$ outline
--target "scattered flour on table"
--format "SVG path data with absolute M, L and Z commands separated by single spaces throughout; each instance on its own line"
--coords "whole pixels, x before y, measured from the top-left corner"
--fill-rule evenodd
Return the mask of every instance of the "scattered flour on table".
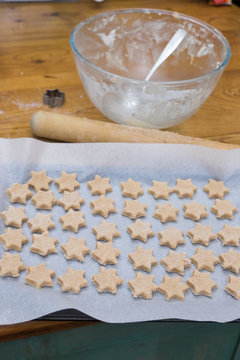
M 33 108 L 37 108 L 42 107 L 43 104 L 39 102 L 37 102 L 27 103 L 27 104 L 17 100 L 12 100 L 12 103 L 16 105 L 21 110 L 27 110 Z

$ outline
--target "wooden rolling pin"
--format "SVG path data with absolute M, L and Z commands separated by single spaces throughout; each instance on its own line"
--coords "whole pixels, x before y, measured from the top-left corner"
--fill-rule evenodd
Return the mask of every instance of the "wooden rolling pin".
M 180 135 L 172 132 L 128 126 L 112 123 L 60 114 L 51 112 L 39 111 L 32 116 L 31 125 L 32 133 L 38 137 L 69 142 L 120 142 L 143 143 L 164 143 L 183 144 L 200 145 L 212 148 L 225 149 L 235 149 L 239 147 L 235 145 L 222 143 L 208 140 Z

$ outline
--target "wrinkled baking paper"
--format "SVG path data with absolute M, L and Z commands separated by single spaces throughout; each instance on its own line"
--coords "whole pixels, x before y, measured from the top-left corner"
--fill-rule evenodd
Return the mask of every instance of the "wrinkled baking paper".
M 45 257 L 30 252 L 31 241 L 31 233 L 26 223 L 22 227 L 30 242 L 24 246 L 21 253 L 23 262 L 27 265 L 36 265 L 45 260 L 47 266 L 56 271 L 53 288 L 37 289 L 24 283 L 25 271 L 17 278 L 0 278 L 0 324 L 16 323 L 36 318 L 61 309 L 75 308 L 97 319 L 108 322 L 131 322 L 174 318 L 194 320 L 226 322 L 240 317 L 240 301 L 236 300 L 224 290 L 230 272 L 222 269 L 219 263 L 210 277 L 218 283 L 218 289 L 213 291 L 212 299 L 202 296 L 194 296 L 190 289 L 187 293 L 184 301 L 166 301 L 163 295 L 158 292 L 153 294 L 153 300 L 134 299 L 127 285 L 127 281 L 135 277 L 135 273 L 128 259 L 128 253 L 134 251 L 139 244 L 145 248 L 154 250 L 153 254 L 159 261 L 168 254 L 169 248 L 159 245 L 157 233 L 171 225 L 184 231 L 186 244 L 178 247 L 176 251 L 186 253 L 189 258 L 199 245 L 193 245 L 185 233 L 194 226 L 196 222 L 184 218 L 182 205 L 191 201 L 190 199 L 178 199 L 176 194 L 169 195 L 171 203 L 180 210 L 177 222 L 163 224 L 153 217 L 155 205 L 166 200 L 155 200 L 147 191 L 153 180 L 168 182 L 173 187 L 177 178 L 185 179 L 190 177 L 198 189 L 194 197 L 195 201 L 206 205 L 209 215 L 206 219 L 201 220 L 201 224 L 211 224 L 215 233 L 221 230 L 224 224 L 240 226 L 240 212 L 234 215 L 233 220 L 219 220 L 209 211 L 213 202 L 202 189 L 210 177 L 224 182 L 231 192 L 225 198 L 230 200 L 240 211 L 240 150 L 224 151 L 189 145 L 157 144 L 116 144 L 112 143 L 82 144 L 47 143 L 31 139 L 0 139 L 0 211 L 7 209 L 10 202 L 4 191 L 14 183 L 26 183 L 29 179 L 31 170 L 39 171 L 45 168 L 49 176 L 55 179 L 61 175 L 61 169 L 71 173 L 76 172 L 81 185 L 80 194 L 86 202 L 81 209 L 84 213 L 87 224 L 87 228 L 81 228 L 77 234 L 67 231 L 63 231 L 58 219 L 65 212 L 61 206 L 54 206 L 52 212 L 56 228 L 50 231 L 51 236 L 56 237 L 59 241 L 57 254 L 51 254 Z M 117 294 L 99 293 L 91 280 L 91 276 L 98 273 L 100 265 L 87 254 L 83 263 L 72 260 L 66 260 L 60 248 L 60 244 L 66 242 L 70 235 L 86 239 L 86 245 L 95 250 L 96 239 L 91 229 L 102 220 L 101 216 L 91 214 L 90 201 L 98 197 L 91 195 L 86 183 L 94 178 L 95 174 L 110 178 L 113 189 L 107 196 L 114 199 L 118 212 L 109 216 L 107 220 L 116 223 L 121 233 L 120 237 L 113 240 L 113 245 L 121 251 L 117 266 L 107 264 L 107 268 L 116 268 L 124 283 L 118 289 Z M 146 244 L 130 238 L 125 228 L 134 221 L 121 215 L 124 199 L 121 194 L 120 182 L 125 181 L 130 177 L 143 183 L 144 193 L 138 200 L 148 205 L 147 215 L 144 219 L 152 224 L 155 237 L 149 238 Z M 63 274 L 69 266 L 75 269 L 85 269 L 89 286 L 81 290 L 80 294 L 62 293 L 56 277 Z M 160 284 L 163 276 L 168 273 L 160 263 L 150 271 L 154 275 L 156 284 Z M 213 249 L 216 255 L 227 251 L 230 247 L 223 247 L 219 239 L 210 242 L 208 249 Z M 36 210 L 29 200 L 26 206 L 26 212 L 30 219 L 34 217 Z M 194 268 L 193 264 L 190 268 L 185 270 L 183 280 L 189 279 Z M 57 198 L 62 197 L 55 184 L 50 185 Z M 0 234 L 4 232 L 4 223 L 0 218 Z M 2 244 L 0 244 L 0 258 L 4 252 Z M 48 213 L 47 209 L 41 212 Z

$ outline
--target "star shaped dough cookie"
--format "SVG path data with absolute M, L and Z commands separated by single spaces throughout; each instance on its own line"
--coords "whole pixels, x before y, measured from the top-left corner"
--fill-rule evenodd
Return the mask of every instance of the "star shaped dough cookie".
M 47 214 L 37 213 L 35 217 L 29 220 L 28 221 L 27 223 L 32 232 L 36 232 L 41 233 L 47 231 L 47 230 L 55 228 L 55 224 L 53 220 L 52 222 L 52 216 L 51 214 Z
M 64 193 L 63 197 L 57 200 L 57 204 L 63 207 L 65 211 L 67 211 L 71 208 L 75 210 L 79 210 L 81 206 L 81 205 L 85 203 L 85 199 L 81 198 L 78 191 L 68 192 L 70 191 L 64 191 Z
M 188 231 L 187 234 L 190 238 L 192 243 L 194 244 L 199 243 L 205 246 L 208 246 L 210 241 L 215 239 L 218 237 L 211 231 L 212 227 L 209 225 L 203 225 L 199 223 L 197 223 L 194 228 Z
M 223 200 L 217 199 L 214 204 L 211 208 L 211 212 L 215 214 L 217 218 L 221 219 L 223 218 L 232 219 L 234 213 L 238 212 L 238 210 L 235 206 L 231 204 L 230 200 Z
M 102 265 L 111 264 L 117 264 L 118 262 L 117 258 L 120 254 L 120 250 L 114 248 L 111 242 L 105 243 L 96 242 L 96 249 L 92 251 L 92 255 L 93 259 L 94 259 Z
M 121 181 L 120 186 L 122 190 L 122 195 L 128 197 L 132 197 L 130 198 L 136 199 L 136 198 L 144 193 L 141 183 L 130 178 L 129 178 L 127 182 L 122 182 Z
M 33 286 L 40 289 L 41 288 L 45 286 L 53 287 L 53 283 L 52 278 L 57 274 L 54 270 L 47 268 L 45 263 L 43 261 L 42 263 L 36 266 L 28 266 L 27 269 L 27 273 L 28 273 L 25 279 L 25 283 Z
M 107 218 L 110 213 L 116 213 L 116 208 L 114 205 L 114 200 L 109 198 L 107 198 L 103 195 L 102 195 L 97 199 L 92 201 L 90 204 L 92 208 L 92 214 L 97 214 Z
M 173 189 L 174 192 L 177 193 L 178 197 L 181 198 L 187 197 L 189 198 L 193 198 L 194 194 L 197 190 L 197 188 L 194 184 L 193 186 L 192 182 L 190 178 L 185 180 L 177 179 L 176 181 L 176 185 Z
M 198 270 L 205 270 L 213 272 L 214 270 L 214 266 L 220 263 L 220 262 L 219 258 L 215 256 L 213 250 L 204 250 L 204 249 L 200 247 L 198 248 L 197 248 L 195 253 L 190 259 L 194 265 L 195 265 Z
M 27 221 L 28 220 L 28 216 L 26 215 L 24 211 L 24 207 L 15 207 L 10 205 L 6 211 L 1 212 L 1 216 L 6 226 L 13 226 L 19 228 L 21 228 L 23 222 Z
M 240 277 L 232 276 L 234 275 L 229 275 L 228 278 L 228 283 L 226 285 L 225 290 L 235 298 L 238 299 L 240 299 Z
M 56 245 L 58 242 L 58 240 L 56 238 L 52 237 L 49 236 L 49 232 L 47 231 L 46 231 L 41 234 L 36 234 L 32 235 L 32 238 L 33 242 L 31 248 L 30 246 L 30 251 L 36 253 L 40 255 L 45 256 L 52 253 L 57 253 L 57 250 Z
M 217 236 L 221 241 L 224 246 L 228 245 L 235 246 L 239 246 L 240 236 L 240 227 L 234 227 L 227 224 L 226 223 L 223 227 L 222 231 L 218 232 Z
M 167 200 L 169 199 L 169 195 L 175 191 L 170 187 L 169 187 L 167 182 L 164 182 L 152 181 L 152 188 L 151 186 L 148 190 L 149 193 L 153 195 L 155 199 L 163 199 Z
M 152 237 L 156 234 L 152 231 L 151 224 L 149 223 L 144 222 L 139 219 L 138 218 L 135 222 L 127 227 L 127 230 L 131 237 L 133 239 L 142 240 L 140 241 L 146 242 L 148 238 L 148 237 Z
M 183 276 L 184 274 L 184 270 L 185 268 L 189 268 L 191 265 L 191 261 L 186 258 L 186 253 L 178 253 L 174 251 L 169 251 L 167 257 L 163 258 L 160 262 L 165 268 L 168 272 L 175 272 Z
M 162 282 L 157 288 L 158 291 L 164 295 L 166 300 L 170 300 L 174 298 L 180 300 L 184 300 L 185 292 L 189 291 L 189 286 L 182 282 L 180 276 L 171 277 L 167 275 L 163 277 Z
M 196 295 L 204 295 L 210 297 L 212 297 L 212 290 L 216 288 L 217 288 L 217 283 L 210 278 L 210 274 L 206 272 L 201 272 L 197 270 L 193 270 L 192 275 L 193 276 L 186 281 L 186 282 L 192 290 L 195 296 Z
M 70 191 L 71 192 L 80 187 L 80 183 L 76 180 L 77 176 L 77 174 L 75 173 L 69 174 L 64 171 L 62 171 L 61 175 L 62 176 L 54 181 L 57 186 L 58 186 L 59 190 L 59 192 L 68 191 Z
M 49 186 L 53 180 L 49 177 L 47 175 L 46 170 L 43 170 L 39 172 L 33 171 L 31 171 L 31 177 L 29 181 L 28 180 L 28 185 L 34 188 L 35 191 L 44 190 L 49 190 Z
M 81 289 L 88 286 L 88 282 L 86 278 L 84 277 L 85 273 L 85 271 L 81 270 L 75 270 L 69 267 L 64 275 L 59 276 L 57 279 L 58 284 L 61 286 L 61 291 L 66 292 L 79 293 Z
M 86 246 L 86 240 L 83 238 L 78 238 L 70 236 L 67 242 L 61 245 L 61 248 L 63 252 L 66 259 L 71 260 L 69 259 L 77 260 L 81 262 L 85 261 L 84 260 L 84 256 L 90 253 L 90 248 Z
M 29 190 L 28 185 L 29 184 L 22 184 L 14 183 L 11 187 L 6 190 L 6 193 L 12 203 L 16 203 L 26 204 L 28 199 L 31 197 L 32 197 L 33 193 Z
M 185 244 L 185 241 L 183 237 L 184 232 L 182 230 L 178 230 L 170 226 L 165 230 L 161 231 L 158 234 L 158 236 L 160 240 L 160 245 L 164 245 L 170 247 L 171 249 L 175 249 L 178 245 L 182 245 Z
M 194 202 L 186 204 L 183 205 L 184 213 L 184 217 L 196 221 L 200 220 L 202 218 L 206 218 L 208 215 L 208 211 L 207 213 L 205 205 L 197 203 L 198 202 Z
M 135 279 L 131 280 L 128 281 L 128 285 L 130 289 L 132 292 L 134 298 L 136 298 L 140 297 L 148 300 L 152 298 L 152 294 L 157 291 L 157 285 L 153 282 L 154 280 L 154 276 L 152 275 L 145 275 L 139 272 L 136 272 L 136 276 Z
M 211 198 L 216 198 L 223 199 L 224 196 L 229 193 L 229 189 L 225 186 L 223 181 L 216 181 L 212 179 L 209 179 L 209 183 L 203 187 L 203 190 L 208 193 L 208 197 Z
M 115 269 L 107 269 L 102 266 L 101 265 L 99 273 L 92 276 L 92 280 L 95 285 L 97 286 L 98 292 L 108 292 L 114 294 L 116 294 L 118 287 L 119 286 L 123 283 L 123 279 L 117 275 L 117 270 Z
M 147 205 L 146 205 L 142 203 L 137 200 L 124 200 L 124 207 L 122 213 L 122 215 L 127 216 L 132 219 L 137 219 L 138 217 L 142 217 L 146 216 L 146 213 Z
M 24 264 L 21 260 L 21 259 L 20 255 L 16 254 L 13 254 L 5 252 L 1 260 L 0 261 L 0 276 L 4 277 L 6 276 L 19 277 L 19 273 L 24 270 L 26 269 L 26 268 Z
M 220 260 L 222 264 L 223 269 L 229 270 L 237 274 L 239 274 L 240 266 L 240 252 L 234 251 L 236 250 L 229 249 L 229 251 L 225 253 L 220 254 L 219 257 Z
M 179 210 L 172 205 L 172 204 L 168 202 L 169 203 L 160 204 L 156 205 L 156 209 L 153 215 L 153 217 L 154 217 L 164 223 L 171 221 L 177 221 L 177 216 L 179 212 Z
M 56 203 L 56 200 L 52 191 L 45 191 L 39 190 L 31 199 L 32 204 L 38 209 L 42 209 L 51 210 L 53 205 Z
M 112 241 L 114 237 L 118 237 L 121 235 L 117 228 L 117 225 L 114 223 L 107 222 L 106 220 L 102 220 L 98 225 L 92 228 L 93 233 L 96 235 L 96 239 L 99 240 L 101 240 L 108 241 L 108 242 Z
M 112 188 L 109 182 L 110 182 L 110 178 L 102 178 L 101 176 L 97 175 L 96 174 L 94 180 L 88 181 L 88 187 L 91 191 L 91 194 L 94 195 L 106 195 L 107 192 L 111 192 L 112 190 Z
M 2 243 L 5 250 L 10 250 L 21 251 L 22 249 L 23 244 L 28 243 L 28 237 L 23 234 L 23 230 L 22 229 L 18 229 L 6 228 L 6 229 L 5 233 L 0 235 L 0 240 Z
M 157 259 L 153 256 L 153 250 L 151 249 L 145 249 L 143 248 L 139 245 L 136 250 L 135 252 L 129 253 L 128 257 L 130 261 L 133 265 L 134 270 L 144 270 L 148 272 L 150 272 L 152 268 L 153 265 L 157 265 L 158 263 Z
M 60 223 L 62 224 L 62 229 L 64 230 L 68 230 L 72 231 L 76 233 L 78 232 L 80 227 L 83 227 L 87 225 L 85 220 L 84 217 L 84 213 L 80 211 L 76 211 L 72 209 L 70 209 L 67 213 L 59 218 Z

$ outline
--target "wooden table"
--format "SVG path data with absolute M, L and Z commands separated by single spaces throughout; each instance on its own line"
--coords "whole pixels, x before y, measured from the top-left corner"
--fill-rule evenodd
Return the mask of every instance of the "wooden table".
M 223 7 L 212 7 L 208 5 L 206 0 L 147 0 L 106 0 L 102 3 L 96 3 L 90 0 L 81 0 L 76 3 L 46 3 L 20 4 L 10 3 L 0 5 L 0 137 L 31 137 L 30 122 L 31 116 L 35 111 L 48 108 L 42 105 L 42 95 L 46 89 L 58 88 L 66 93 L 66 104 L 61 108 L 54 111 L 88 117 L 94 119 L 107 120 L 92 104 L 86 96 L 76 71 L 69 42 L 70 33 L 75 25 L 82 20 L 99 12 L 125 8 L 150 7 L 178 11 L 204 20 L 224 33 L 230 44 L 232 51 L 232 58 L 216 88 L 213 93 L 199 111 L 189 119 L 183 123 L 170 129 L 184 135 L 207 138 L 240 145 L 240 8 L 235 5 Z M 80 322 L 32 321 L 22 324 L 7 326 L 0 326 L 0 341 L 18 338 L 67 328 L 85 326 L 88 322 Z

